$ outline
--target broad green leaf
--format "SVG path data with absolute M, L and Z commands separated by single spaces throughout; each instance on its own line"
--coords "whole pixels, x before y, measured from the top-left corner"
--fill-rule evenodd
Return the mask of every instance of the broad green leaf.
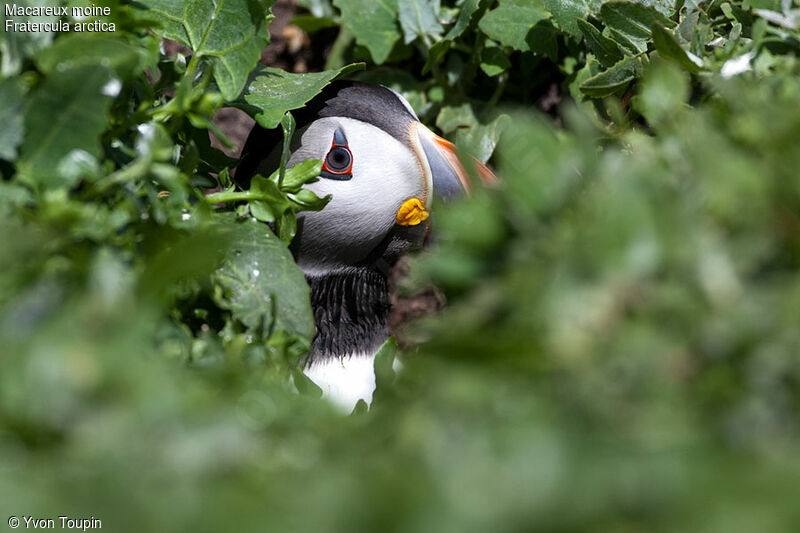
M 603 66 L 609 67 L 621 60 L 623 56 L 618 47 L 614 41 L 606 37 L 593 25 L 589 22 L 583 19 L 578 19 L 577 23 L 586 40 L 587 44 Z
M 280 69 L 269 67 L 259 66 L 251 75 L 245 90 L 240 97 L 233 105 L 242 109 L 252 115 L 262 127 L 269 129 L 276 127 L 281 121 L 286 111 L 300 108 L 317 94 L 333 80 L 364 68 L 364 63 L 350 64 L 340 69 L 313 73 L 299 74 L 290 73 Z
M 501 73 L 511 67 L 511 63 L 507 55 L 503 50 L 496 46 L 486 46 L 481 53 L 481 59 L 480 68 L 489 76 L 495 76 Z
M 468 27 L 472 18 L 476 13 L 481 2 L 481 0 L 465 0 L 462 5 L 457 19 L 455 23 L 448 31 L 444 38 L 447 40 L 453 40 L 460 36 Z
M 399 21 L 405 37 L 405 43 L 408 44 L 419 38 L 429 47 L 433 40 L 438 40 L 442 33 L 442 27 L 438 20 L 432 4 L 427 0 L 398 0 L 398 7 Z
M 154 64 L 158 58 L 158 48 L 149 51 L 138 43 L 130 43 L 111 34 L 90 34 L 76 33 L 63 36 L 56 40 L 53 45 L 41 51 L 36 57 L 37 66 L 45 73 L 50 73 L 86 65 L 100 65 L 110 68 L 116 72 L 118 76 L 125 78 L 137 74 L 150 64 Z
M 260 221 L 265 222 L 273 222 L 291 207 L 289 202 L 281 192 L 277 184 L 270 179 L 260 176 L 256 176 L 251 180 L 250 193 L 262 197 L 261 199 L 250 201 L 250 208 L 251 214 Z
M 301 368 L 296 366 L 291 368 L 292 381 L 296 388 L 299 394 L 315 398 L 321 398 L 323 394 L 322 389 L 318 386 L 309 378 L 304 373 Z
M 550 16 L 540 1 L 532 0 L 501 0 L 499 6 L 483 16 L 479 23 L 480 29 L 489 37 L 505 46 L 509 46 L 521 51 L 531 50 L 529 34 L 535 25 L 539 22 L 546 19 Z
M 14 161 L 17 156 L 17 149 L 22 142 L 24 133 L 23 116 L 24 95 L 21 85 L 17 79 L 8 79 L 0 81 L 0 125 L 0 159 Z
M 214 275 L 214 280 L 220 289 L 215 298 L 222 308 L 230 310 L 233 316 L 250 330 L 267 332 L 279 330 L 311 340 L 315 330 L 313 316 L 310 305 L 309 289 L 303 273 L 295 263 L 289 250 L 270 230 L 266 224 L 249 220 L 242 222 L 224 224 L 229 233 L 230 251 L 223 264 Z
M 637 73 L 641 68 L 641 59 L 632 57 L 623 60 L 619 62 L 612 67 L 586 80 L 580 85 L 580 89 L 584 94 L 594 97 L 603 97 L 612 95 L 632 81 Z
M 656 25 L 672 28 L 675 23 L 651 7 L 635 2 L 612 0 L 602 5 L 600 12 L 600 17 L 605 25 L 617 31 L 635 43 L 649 40 L 651 36 L 651 28 Z
M 647 119 L 648 123 L 656 126 L 662 122 L 676 115 L 687 100 L 689 95 L 688 76 L 675 65 L 667 62 L 654 60 L 646 70 L 640 83 L 637 96 L 633 98 L 632 103 L 637 110 Z
M 472 127 L 464 130 L 458 130 L 456 134 L 456 145 L 462 148 L 479 160 L 484 163 L 491 157 L 499 141 L 501 135 L 505 130 L 510 122 L 510 117 L 503 113 L 487 124 L 479 123 Z
M 441 109 L 436 119 L 436 125 L 443 133 L 447 134 L 454 131 L 459 128 L 466 128 L 471 127 L 477 124 L 477 120 L 470 104 L 465 103 L 458 106 L 446 106 Z
M 380 64 L 386 61 L 392 49 L 401 36 L 397 21 L 398 9 L 397 0 L 334 0 L 334 5 L 339 8 L 342 14 L 342 22 L 355 37 L 357 42 L 369 50 L 375 63 Z
M 675 63 L 688 72 L 693 73 L 697 73 L 702 69 L 702 65 L 696 64 L 670 33 L 665 29 L 660 26 L 656 25 L 652 28 L 654 46 L 659 54 L 664 58 Z
M 291 20 L 291 24 L 298 27 L 307 33 L 312 34 L 323 29 L 338 26 L 338 23 L 334 20 L 330 18 L 313 16 L 314 15 L 298 15 Z
M 558 27 L 573 37 L 577 39 L 581 38 L 582 33 L 577 23 L 578 19 L 585 19 L 590 13 L 590 6 L 588 0 L 544 0 L 544 5 L 551 15 L 553 20 Z
M 317 181 L 320 174 L 321 166 L 321 160 L 307 159 L 288 168 L 282 184 L 282 190 L 294 194 L 300 192 L 302 185 Z
M 487 161 L 491 156 L 503 130 L 506 126 L 509 119 L 508 115 L 500 115 L 487 124 L 482 123 L 476 116 L 470 103 L 457 106 L 446 106 L 442 108 L 436 120 L 436 125 L 444 133 L 449 135 L 456 145 L 483 162 Z
M 613 28 L 606 28 L 610 38 L 613 40 L 626 55 L 635 55 L 647 51 L 647 40 L 641 39 L 632 39 Z
M 121 83 L 107 68 L 96 66 L 83 66 L 62 72 L 56 72 L 49 76 L 29 99 L 25 108 L 25 138 L 20 150 L 19 171 L 24 180 L 50 188 L 73 185 L 70 181 L 58 173 L 58 165 L 65 156 L 76 150 L 82 150 L 93 156 L 100 156 L 100 135 L 107 127 L 107 112 L 113 99 L 121 89 Z
M 330 195 L 320 198 L 313 191 L 306 189 L 302 189 L 295 194 L 290 194 L 289 198 L 295 205 L 295 209 L 299 208 L 306 211 L 318 211 L 325 207 L 330 199 Z
M 558 38 L 561 33 L 552 23 L 550 20 L 544 20 L 536 24 L 532 29 L 528 36 L 528 41 L 531 51 L 538 55 L 545 56 L 554 62 L 558 62 L 558 47 L 559 49 Z
M 214 78 L 224 98 L 229 101 L 234 100 L 241 92 L 252 69 L 256 66 L 262 50 L 269 42 L 267 10 L 263 2 L 256 0 L 190 0 L 180 3 L 169 0 L 141 0 L 142 4 L 164 19 L 161 35 L 176 40 L 191 48 L 198 58 L 205 58 L 212 64 Z

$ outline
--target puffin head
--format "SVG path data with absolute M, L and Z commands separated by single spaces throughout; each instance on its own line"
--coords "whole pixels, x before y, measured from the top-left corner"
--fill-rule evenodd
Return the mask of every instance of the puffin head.
M 346 82 L 339 82 L 330 85 L 303 109 L 295 113 L 298 127 L 289 166 L 311 158 L 323 160 L 320 180 L 306 186 L 319 196 L 332 195 L 332 200 L 320 212 L 303 212 L 298 215 L 298 233 L 292 245 L 298 264 L 308 275 L 321 275 L 383 260 L 390 263 L 404 253 L 421 246 L 428 230 L 427 220 L 434 193 L 446 199 L 469 191 L 468 174 L 462 165 L 453 144 L 436 135 L 422 124 L 409 104 L 401 95 L 386 87 Z M 242 185 L 256 172 L 267 172 L 276 166 L 280 142 L 280 132 L 255 127 L 249 138 L 235 179 Z M 486 178 L 494 177 L 485 166 L 476 161 L 478 174 Z

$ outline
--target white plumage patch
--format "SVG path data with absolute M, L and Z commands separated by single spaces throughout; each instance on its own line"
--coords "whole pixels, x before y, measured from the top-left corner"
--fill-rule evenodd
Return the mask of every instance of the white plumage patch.
M 323 396 L 336 406 L 348 412 L 352 411 L 359 399 L 363 399 L 369 406 L 376 384 L 374 366 L 375 354 L 360 354 L 341 358 L 328 358 L 314 363 L 304 370 L 305 375 L 323 390 Z
M 311 158 L 324 158 L 331 146 L 334 131 L 338 129 L 344 133 L 353 156 L 352 179 L 345 181 L 322 179 L 306 187 L 319 196 L 332 195 L 332 199 L 321 212 L 305 212 L 301 214 L 304 234 L 313 237 L 301 238 L 297 262 L 306 273 L 325 273 L 340 267 L 356 264 L 367 256 L 381 241 L 394 225 L 397 211 L 406 200 L 415 196 L 426 203 L 430 192 L 422 164 L 413 150 L 382 130 L 365 122 L 341 117 L 329 117 L 314 121 L 303 134 L 301 147 L 293 153 L 290 163 L 294 163 Z

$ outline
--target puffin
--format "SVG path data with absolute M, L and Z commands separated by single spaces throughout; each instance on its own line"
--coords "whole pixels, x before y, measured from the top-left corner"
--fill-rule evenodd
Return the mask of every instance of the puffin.
M 319 180 L 306 186 L 320 197 L 331 195 L 331 200 L 321 211 L 298 213 L 297 233 L 289 248 L 308 281 L 316 331 L 309 354 L 302 363 L 304 374 L 322 390 L 324 398 L 348 412 L 362 399 L 369 405 L 375 388 L 374 357 L 389 336 L 389 272 L 400 257 L 423 246 L 430 228 L 430 211 L 434 194 L 446 201 L 470 191 L 470 180 L 454 145 L 424 126 L 406 99 L 392 89 L 378 85 L 341 81 L 331 83 L 300 110 L 293 111 L 297 126 L 287 167 L 309 159 L 323 160 Z M 255 174 L 267 175 L 278 166 L 283 137 L 279 128 L 269 130 L 255 125 L 247 138 L 234 179 L 245 190 Z M 496 179 L 488 168 L 473 157 L 475 173 L 487 182 Z

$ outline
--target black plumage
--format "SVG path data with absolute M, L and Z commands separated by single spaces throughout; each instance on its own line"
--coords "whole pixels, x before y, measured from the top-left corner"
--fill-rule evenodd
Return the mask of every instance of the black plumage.
M 308 281 L 311 289 L 311 300 L 317 330 L 308 362 L 316 358 L 340 357 L 360 353 L 374 353 L 389 335 L 388 320 L 390 308 L 386 275 L 374 268 L 363 266 L 353 268 L 319 277 L 309 277 Z

